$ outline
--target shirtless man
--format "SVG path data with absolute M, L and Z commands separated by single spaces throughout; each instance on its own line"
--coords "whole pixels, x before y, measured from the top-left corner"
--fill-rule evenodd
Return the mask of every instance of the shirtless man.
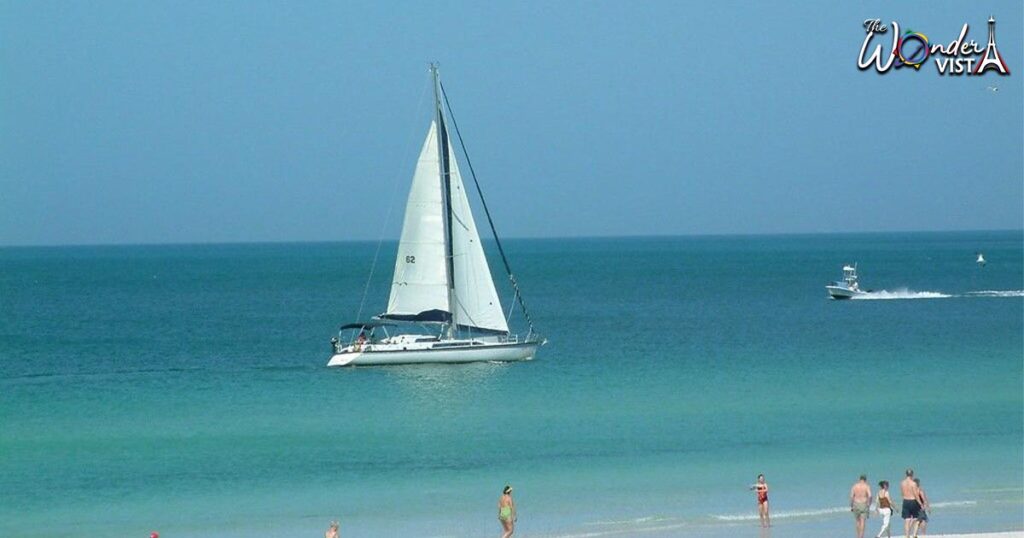
M 870 487 L 867 482 L 867 475 L 861 475 L 858 482 L 853 485 L 850 491 L 850 506 L 855 518 L 856 534 L 857 538 L 863 538 L 866 523 L 872 498 L 872 493 Z
M 909 538 L 916 534 L 917 520 L 919 516 L 921 506 L 918 500 L 919 496 L 919 489 L 917 485 L 914 481 L 914 471 L 908 467 L 906 475 L 900 486 L 903 501 L 902 510 L 902 517 L 904 520 L 905 538 Z

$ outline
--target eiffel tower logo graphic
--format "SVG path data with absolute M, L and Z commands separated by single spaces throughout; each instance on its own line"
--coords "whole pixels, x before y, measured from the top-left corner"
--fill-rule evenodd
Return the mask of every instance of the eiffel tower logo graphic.
M 993 68 L 998 70 L 1001 75 L 1008 75 L 1009 71 L 996 47 L 995 36 L 995 19 L 991 15 L 988 21 L 988 43 L 981 61 L 977 63 L 971 75 L 983 74 L 987 70 Z

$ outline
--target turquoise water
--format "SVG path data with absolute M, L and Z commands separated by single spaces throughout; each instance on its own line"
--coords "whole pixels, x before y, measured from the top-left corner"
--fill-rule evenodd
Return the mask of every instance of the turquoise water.
M 341 519 L 343 536 L 497 536 L 496 501 L 505 482 L 515 485 L 521 536 L 757 536 L 753 495 L 746 489 L 759 471 L 768 475 L 777 536 L 817 536 L 852 530 L 844 499 L 857 474 L 896 482 L 905 466 L 915 466 L 935 506 L 930 531 L 939 532 L 1024 529 L 1024 237 L 1020 232 L 542 240 L 510 241 L 507 247 L 538 326 L 551 340 L 529 364 L 325 369 L 333 327 L 355 318 L 375 243 L 33 248 L 0 248 L 0 537 L 45 536 L 60 527 L 85 536 L 146 536 L 154 529 L 166 537 L 319 536 L 330 519 Z M 886 291 L 885 300 L 829 301 L 823 287 L 847 261 L 859 261 L 863 287 Z M 369 294 L 368 313 L 378 312 L 385 302 L 394 246 L 386 243 Z M 990 261 L 983 270 L 973 263 L 976 249 Z

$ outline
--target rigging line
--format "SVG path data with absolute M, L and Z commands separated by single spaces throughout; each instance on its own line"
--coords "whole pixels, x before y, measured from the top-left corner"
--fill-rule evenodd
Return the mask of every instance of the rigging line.
M 515 305 L 517 301 L 517 297 L 515 297 L 516 293 L 510 302 L 510 307 L 508 313 L 505 317 L 506 324 L 509 324 L 511 322 L 511 318 L 513 314 Z
M 491 230 L 508 276 L 514 289 L 519 304 L 523 311 L 524 316 L 530 328 L 530 333 L 534 332 L 533 322 L 519 288 L 518 283 L 512 271 L 499 238 L 490 212 L 483 194 L 463 138 L 460 131 L 453 111 L 450 105 L 444 85 L 439 80 L 439 84 L 453 127 L 454 127 L 469 169 L 475 185 Z
M 362 311 L 363 311 L 368 293 L 379 257 L 387 227 L 390 221 L 398 191 L 399 186 L 401 183 L 398 179 L 398 174 L 396 172 L 388 209 L 379 236 L 374 256 L 371 265 L 370 272 L 365 285 L 359 307 L 357 312 L 356 321 L 362 321 Z M 420 114 L 427 91 L 425 86 L 421 91 L 416 108 L 416 117 Z M 412 136 L 416 136 L 415 132 Z

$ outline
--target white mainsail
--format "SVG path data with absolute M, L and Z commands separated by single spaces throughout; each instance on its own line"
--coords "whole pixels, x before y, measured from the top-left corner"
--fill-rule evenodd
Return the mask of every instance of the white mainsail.
M 506 333 L 509 331 L 471 210 L 468 194 L 463 183 L 453 149 L 449 146 L 451 205 L 452 203 L 452 242 L 455 296 L 456 303 L 453 313 L 454 320 L 457 325 L 479 328 Z
M 385 316 L 395 318 L 411 318 L 426 311 L 437 310 L 450 313 L 446 260 L 442 194 L 436 122 L 432 122 L 418 160 L 408 198 L 401 237 L 398 248 L 392 286 Z

